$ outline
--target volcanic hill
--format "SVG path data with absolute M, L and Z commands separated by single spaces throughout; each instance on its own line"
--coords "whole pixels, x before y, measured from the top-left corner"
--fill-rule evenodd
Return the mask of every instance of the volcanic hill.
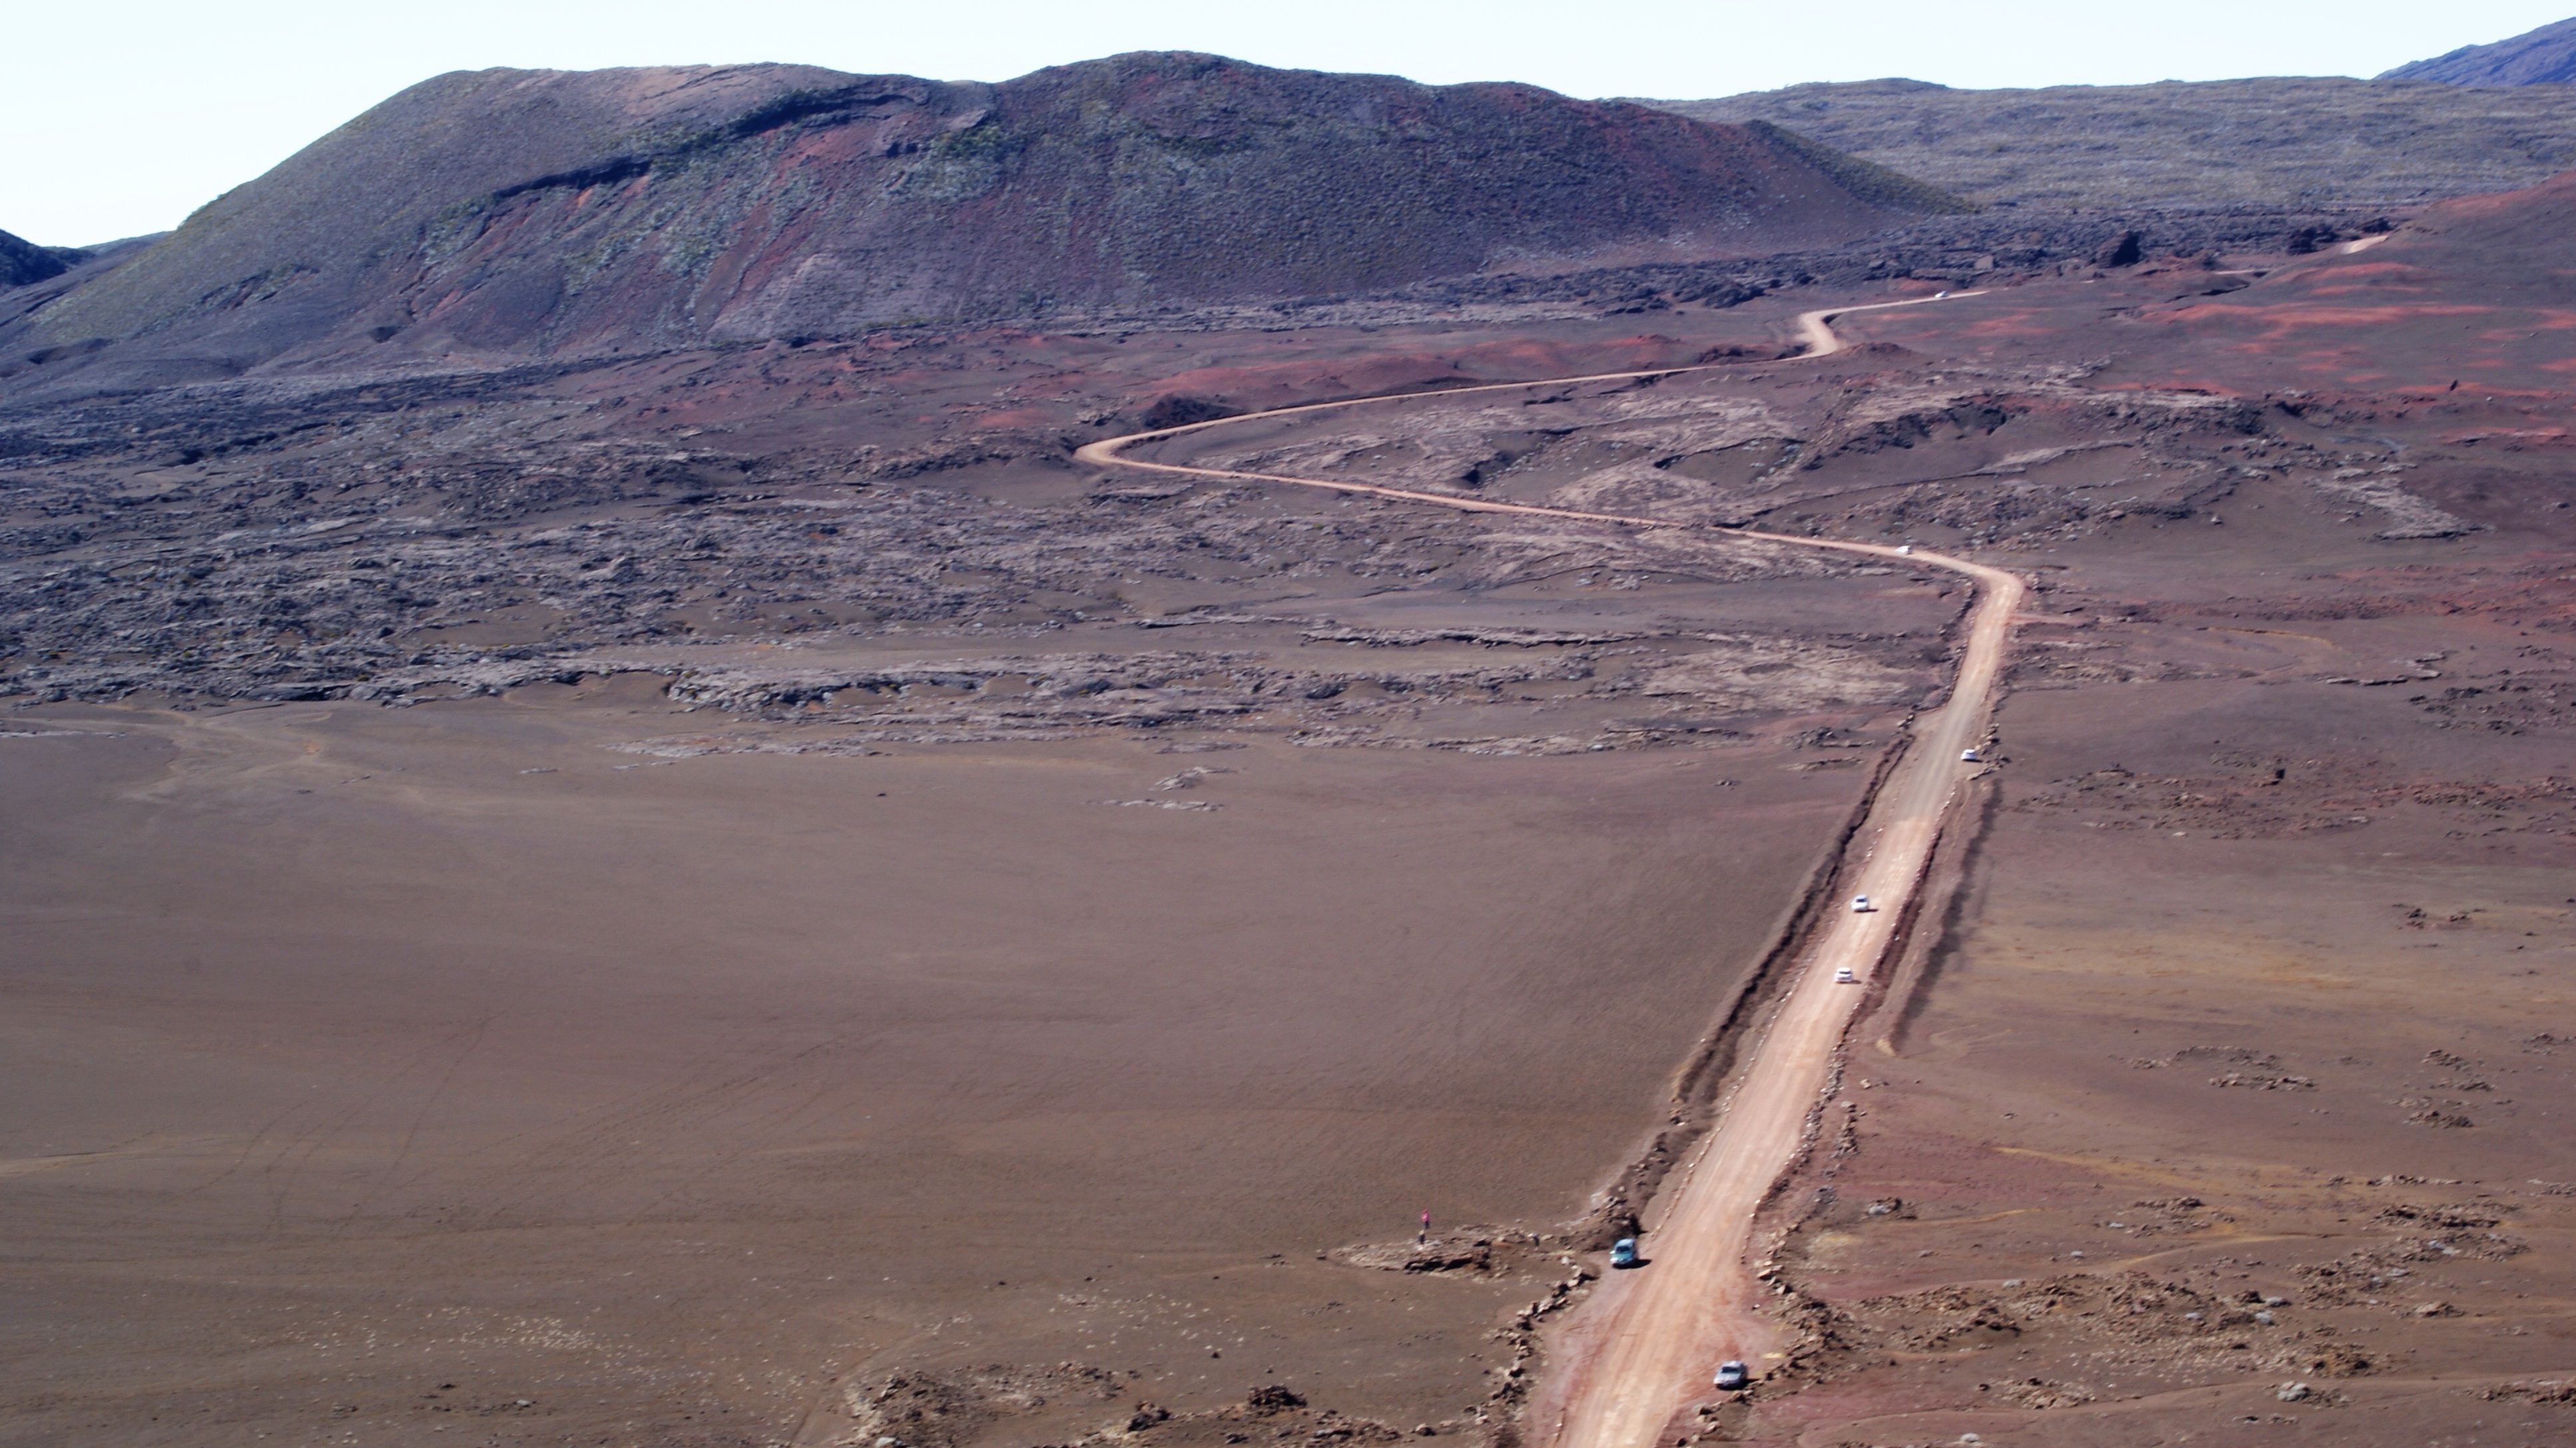
M 1700 259 L 1835 242 L 1961 204 L 1930 188 L 1775 129 L 1701 123 L 1633 104 L 1580 102 L 1522 84 L 1424 86 L 1395 78 L 1271 70 L 1203 54 L 1141 53 L 1050 69 L 992 86 L 783 66 L 448 74 L 404 91 L 199 211 L 162 243 L 0 326 L 0 341 L 43 348 L 147 339 L 121 351 L 136 383 L 229 376 L 270 359 L 621 350 L 753 337 L 850 334 L 879 322 L 1288 298 L 1549 262 Z
M 58 276 L 88 254 L 77 249 L 39 246 L 5 231 L 0 231 L 0 288 L 16 287 Z
M 2576 87 L 2464 88 L 2406 68 L 2375 81 L 2332 77 L 2277 77 L 2136 85 L 1967 90 L 1902 79 L 1810 84 L 1716 99 L 1650 102 L 1696 119 L 1741 124 L 1763 119 L 1987 205 L 2188 208 L 2274 207 L 2282 204 L 2406 208 L 2430 200 L 2528 186 L 2576 165 Z
M 2415 80 L 2484 87 L 2576 82 L 2576 18 L 2561 20 L 2492 44 L 2464 47 L 2434 58 L 2409 63 L 2383 73 L 2381 80 Z

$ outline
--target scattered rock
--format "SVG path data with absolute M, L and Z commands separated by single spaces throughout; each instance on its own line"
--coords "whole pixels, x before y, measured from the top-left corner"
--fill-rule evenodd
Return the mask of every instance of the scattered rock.
M 2093 259 L 2096 266 L 2108 268 L 2133 266 L 2142 259 L 2141 234 L 2134 230 L 2124 230 L 2102 244 L 2096 251 Z
M 2320 225 L 2309 225 L 2292 230 L 2281 242 L 2282 250 L 2293 255 L 2312 254 L 2337 241 L 2340 234 L 2333 228 Z
M 1246 1406 L 1257 1414 L 1268 1415 L 1304 1407 L 1308 1400 L 1285 1385 L 1269 1384 L 1253 1388 L 1247 1396 Z
M 1189 426 L 1239 414 L 1241 410 L 1216 399 L 1193 394 L 1171 394 L 1157 399 L 1143 415 L 1142 425 L 1145 430 L 1159 430 Z

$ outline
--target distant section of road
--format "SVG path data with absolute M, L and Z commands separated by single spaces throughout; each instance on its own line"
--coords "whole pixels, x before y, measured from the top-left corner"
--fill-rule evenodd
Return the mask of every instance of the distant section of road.
M 1103 467 L 1124 467 L 1208 480 L 1289 485 L 1415 501 L 1460 511 L 1523 514 L 1658 528 L 1699 527 L 1669 519 L 1518 504 L 1380 485 L 1134 460 L 1122 455 L 1137 445 L 1246 424 L 1396 401 L 1440 399 L 1494 392 L 1681 375 L 1743 365 L 1734 363 L 1659 368 L 1448 388 L 1435 392 L 1386 394 L 1280 408 L 1097 440 L 1076 450 L 1076 460 Z M 1832 319 L 1850 314 L 1983 295 L 1972 291 L 1899 301 L 1822 309 L 1801 314 L 1797 320 L 1804 350 L 1791 360 L 1811 360 L 1839 352 L 1847 345 L 1830 327 Z M 1894 555 L 1895 550 L 1887 546 L 1728 529 L 1725 536 L 1758 538 L 1831 550 Z M 1974 573 L 1977 566 L 1931 554 L 1914 554 L 1927 565 Z
M 1806 345 L 1797 360 L 1811 360 L 1840 352 L 1848 345 L 1829 325 L 1835 318 L 1859 312 L 1911 306 L 1982 295 L 1979 290 L 1955 294 L 1944 292 L 1931 297 L 1915 298 L 1891 302 L 1814 310 L 1801 314 L 1798 319 L 1800 340 Z
M 1670 1417 L 1704 1394 L 1719 1361 L 1740 1356 L 1759 1366 L 1769 1333 L 1747 1255 L 1755 1211 L 1797 1156 L 1843 1035 L 1924 873 L 1962 775 L 1961 753 L 1983 739 L 2023 582 L 2010 572 L 1958 558 L 1882 545 L 1729 529 L 1719 534 L 1847 553 L 1897 558 L 1972 578 L 1979 592 L 1950 696 L 1940 708 L 1917 719 L 1908 753 L 1876 795 L 1858 840 L 1863 853 L 1849 880 L 1879 908 L 1837 912 L 1799 956 L 1783 1004 L 1755 1042 L 1737 1085 L 1677 1186 L 1662 1200 L 1644 1270 L 1614 1274 L 1565 1332 L 1526 1424 L 1532 1436 L 1561 1448 L 1652 1448 Z M 1140 443 L 1249 422 L 1397 400 L 1375 397 L 1288 408 L 1094 442 L 1076 453 L 1082 461 L 1225 482 L 1282 484 L 1411 501 L 1464 511 L 1521 514 L 1653 528 L 1699 527 L 1662 518 L 1553 508 L 1368 484 L 1130 460 L 1121 453 Z M 1943 300 L 1939 297 L 1807 312 L 1798 319 L 1809 359 L 1843 350 L 1830 322 L 1847 313 Z M 1706 368 L 1677 368 L 1495 384 L 1412 396 L 1432 397 L 1669 375 Z M 1834 975 L 1847 966 L 1862 985 L 1836 985 Z

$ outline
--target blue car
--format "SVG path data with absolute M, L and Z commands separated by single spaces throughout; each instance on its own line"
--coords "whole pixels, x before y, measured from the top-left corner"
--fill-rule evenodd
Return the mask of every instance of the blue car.
M 1635 1268 L 1639 1263 L 1636 1238 L 1623 1238 L 1615 1242 L 1611 1252 L 1610 1266 L 1615 1269 Z

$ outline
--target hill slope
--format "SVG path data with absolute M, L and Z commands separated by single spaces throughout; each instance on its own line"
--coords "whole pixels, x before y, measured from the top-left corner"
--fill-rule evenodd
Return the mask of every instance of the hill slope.
M 2473 91 L 2427 81 L 2366 81 L 2338 78 L 2269 78 L 2215 82 L 2019 90 L 1955 90 L 1906 79 L 1807 85 L 1711 100 L 1651 102 L 1685 115 L 1717 122 L 1769 121 L 1977 201 L 2109 206 L 2351 205 L 2390 206 L 2526 186 L 2576 165 L 2576 87 Z
M 2341 306 L 2430 306 L 2456 330 L 2463 307 L 2530 308 L 2554 313 L 2576 303 L 2576 171 L 2523 190 L 2454 199 L 2429 207 L 2365 252 L 2332 265 L 2288 270 L 2252 296 L 2276 292 Z M 2517 340 L 2539 343 L 2539 336 L 2481 335 L 2477 339 L 2490 351 Z M 2553 340 L 2529 350 L 2556 358 L 2564 350 Z
M 398 336 L 406 348 L 488 352 L 661 346 L 732 337 L 844 332 L 893 318 L 1028 315 L 1072 308 L 1255 299 L 1384 286 L 1503 264 L 1735 255 L 1845 239 L 1952 201 L 1895 176 L 1788 137 L 1512 85 L 1421 86 L 1395 78 L 1279 71 L 1193 54 L 1133 54 L 986 85 L 786 67 L 448 74 L 401 93 L 201 211 L 143 256 L 27 317 L 20 340 L 52 345 L 144 337 L 174 375 L 220 375 L 293 350 L 365 348 Z
M 0 289 L 16 287 L 58 276 L 85 257 L 86 253 L 74 248 L 40 247 L 5 231 L 0 231 Z
M 2492 44 L 2460 48 L 2436 58 L 2409 63 L 2384 73 L 2380 80 L 2408 79 L 2468 86 L 2513 86 L 2576 82 L 2576 18 L 2559 21 Z

